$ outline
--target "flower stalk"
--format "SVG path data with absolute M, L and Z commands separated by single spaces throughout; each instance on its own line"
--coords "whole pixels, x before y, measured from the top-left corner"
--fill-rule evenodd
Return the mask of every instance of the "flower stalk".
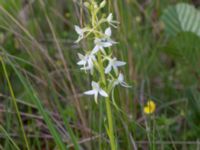
M 116 139 L 114 134 L 114 130 L 112 112 L 111 105 L 113 101 L 112 97 L 114 90 L 117 85 L 120 85 L 124 87 L 131 87 L 126 83 L 124 82 L 124 78 L 123 74 L 118 70 L 127 63 L 119 60 L 115 57 L 113 55 L 111 47 L 117 44 L 111 37 L 112 35 L 112 27 L 117 29 L 119 22 L 114 20 L 111 12 L 106 16 L 99 13 L 102 8 L 106 6 L 106 0 L 104 0 L 99 4 L 96 3 L 95 0 L 90 0 L 92 1 L 85 2 L 84 5 L 87 9 L 92 19 L 82 28 L 75 24 L 75 30 L 78 34 L 78 38 L 74 43 L 79 43 L 83 39 L 88 39 L 88 42 L 91 42 L 91 38 L 94 45 L 90 50 L 87 50 L 85 54 L 78 54 L 80 60 L 79 60 L 77 64 L 82 67 L 80 69 L 90 73 L 94 79 L 97 75 L 98 81 L 93 80 L 91 84 L 93 90 L 89 90 L 83 93 L 86 95 L 94 95 L 95 101 L 97 104 L 100 96 L 105 99 L 105 103 L 106 107 L 107 115 L 108 126 L 106 127 L 108 136 L 109 136 L 111 147 L 112 150 L 117 150 L 116 143 Z

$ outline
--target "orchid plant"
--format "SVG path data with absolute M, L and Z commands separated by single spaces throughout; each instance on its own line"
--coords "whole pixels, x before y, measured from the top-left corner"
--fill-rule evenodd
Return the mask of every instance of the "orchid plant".
M 116 28 L 120 22 L 113 20 L 112 12 L 106 16 L 100 16 L 99 12 L 106 4 L 106 0 L 102 1 L 99 5 L 94 1 L 96 0 L 92 0 L 83 4 L 88 10 L 88 11 L 91 16 L 91 21 L 84 27 L 80 27 L 77 25 L 75 25 L 75 30 L 78 34 L 78 38 L 75 43 L 81 42 L 81 40 L 89 38 L 91 42 L 92 38 L 94 46 L 89 50 L 85 51 L 85 54 L 78 54 L 79 60 L 77 64 L 82 67 L 80 69 L 90 73 L 93 77 L 98 76 L 99 81 L 92 81 L 91 83 L 92 89 L 83 93 L 86 95 L 94 95 L 94 99 L 97 104 L 99 96 L 105 97 L 109 127 L 108 129 L 108 133 L 111 143 L 111 147 L 113 150 L 116 149 L 114 136 L 113 129 L 111 112 L 109 95 L 113 94 L 114 88 L 119 85 L 126 87 L 130 87 L 124 80 L 124 75 L 118 69 L 126 64 L 126 62 L 118 60 L 112 54 L 111 47 L 118 43 L 111 38 L 112 34 L 112 30 L 111 27 Z
M 118 68 L 122 66 L 126 65 L 126 62 L 117 60 L 117 58 L 116 57 L 112 57 L 112 52 L 110 52 L 110 54 L 108 49 L 116 43 L 118 43 L 111 39 L 112 32 L 111 27 L 117 28 L 118 22 L 114 20 L 113 21 L 113 16 L 111 12 L 106 18 L 103 17 L 99 19 L 97 15 L 100 9 L 104 7 L 106 3 L 106 1 L 104 0 L 104 1 L 99 4 L 101 5 L 99 5 L 94 1 L 89 2 L 85 2 L 84 5 L 88 9 L 92 16 L 91 25 L 86 25 L 88 26 L 82 28 L 77 25 L 75 25 L 75 30 L 79 36 L 78 35 L 78 39 L 74 42 L 77 43 L 81 41 L 81 40 L 90 36 L 94 39 L 94 48 L 88 51 L 84 55 L 79 53 L 78 54 L 79 59 L 80 59 L 77 64 L 83 67 L 79 68 L 82 70 L 89 71 L 92 76 L 94 72 L 94 68 L 98 73 L 99 71 L 100 75 L 103 79 L 103 81 L 101 81 L 97 81 L 99 82 L 92 81 L 92 85 L 94 85 L 94 83 L 98 84 L 97 88 L 93 88 L 93 91 L 96 90 L 96 92 L 92 92 L 90 91 L 84 92 L 84 94 L 89 95 L 94 95 L 95 97 L 95 101 L 97 102 L 98 100 L 96 94 L 97 92 L 98 94 L 99 84 L 103 83 L 105 89 L 106 86 L 111 87 L 112 90 L 117 84 L 116 83 L 122 84 L 123 82 L 124 87 L 130 87 L 124 81 L 124 77 L 122 73 L 118 71 Z M 104 30 L 106 31 L 102 32 L 101 28 L 103 24 L 107 24 L 109 26 Z M 104 95 L 109 95 L 111 91 L 105 90 L 106 92 L 103 94 L 100 93 L 101 96 L 108 97 Z M 104 75 L 102 75 L 102 69 L 104 73 Z

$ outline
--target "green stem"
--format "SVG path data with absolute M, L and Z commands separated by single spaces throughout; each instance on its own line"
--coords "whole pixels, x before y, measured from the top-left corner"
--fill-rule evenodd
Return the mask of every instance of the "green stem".
M 108 123 L 108 130 L 107 130 L 111 146 L 111 150 L 116 150 L 115 142 L 115 138 L 114 134 L 113 125 L 112 114 L 110 102 L 109 96 L 107 99 L 106 97 L 106 108 Z M 98 53 L 99 67 L 100 75 L 103 82 L 106 87 L 106 82 L 105 77 L 103 65 L 101 59 L 101 55 L 102 54 Z M 109 93 L 109 89 L 107 89 L 108 94 Z
M 99 71 L 102 81 L 105 87 L 106 84 L 106 81 L 104 73 L 103 64 L 101 60 L 101 55 L 102 54 L 98 53 L 98 59 Z
M 111 146 L 111 150 L 116 150 L 115 139 L 113 127 L 112 113 L 111 108 L 110 101 L 108 97 L 106 100 L 106 109 L 107 113 L 108 125 L 108 133 L 110 141 Z
M 2 58 L 0 56 L 0 60 L 2 64 L 3 69 L 8 85 L 10 92 L 13 102 L 16 112 L 17 116 L 21 129 L 22 133 L 27 149 L 28 150 L 30 150 L 28 142 L 24 129 L 21 117 L 19 111 L 17 104 L 17 100 L 16 100 L 12 86 L 9 79 L 6 67 L 4 62 Z

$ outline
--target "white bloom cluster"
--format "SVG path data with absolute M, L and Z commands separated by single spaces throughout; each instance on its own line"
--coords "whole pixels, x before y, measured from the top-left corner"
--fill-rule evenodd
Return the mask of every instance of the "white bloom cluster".
M 99 73 L 101 77 L 100 77 L 98 82 L 92 81 L 91 86 L 92 86 L 92 90 L 91 90 L 84 92 L 84 94 L 89 95 L 94 95 L 96 103 L 98 99 L 98 95 L 100 95 L 104 97 L 108 97 L 110 93 L 109 92 L 114 89 L 117 85 L 120 85 L 124 87 L 130 87 L 124 82 L 124 78 L 123 74 L 118 71 L 118 68 L 125 65 L 126 63 L 127 62 L 117 60 L 117 58 L 116 57 L 112 57 L 112 52 L 109 51 L 110 47 L 118 43 L 111 39 L 112 32 L 111 27 L 117 28 L 118 22 L 114 20 L 113 21 L 113 16 L 111 12 L 106 18 L 104 17 L 98 18 L 97 13 L 99 10 L 105 6 L 106 0 L 102 1 L 99 6 L 96 2 L 87 2 L 85 3 L 85 7 L 87 7 L 92 16 L 91 25 L 87 25 L 87 27 L 82 28 L 76 25 L 75 26 L 75 30 L 78 35 L 78 39 L 74 42 L 77 43 L 81 41 L 81 40 L 90 36 L 91 36 L 94 42 L 94 48 L 93 48 L 89 51 L 87 51 L 85 55 L 78 53 L 78 56 L 80 60 L 77 64 L 81 66 L 81 70 L 89 71 L 93 76 L 95 70 Z M 101 30 L 102 26 L 102 24 L 106 24 L 109 26 L 103 31 Z M 101 80 L 102 76 L 106 79 L 103 81 Z M 102 74 L 103 71 L 103 76 Z

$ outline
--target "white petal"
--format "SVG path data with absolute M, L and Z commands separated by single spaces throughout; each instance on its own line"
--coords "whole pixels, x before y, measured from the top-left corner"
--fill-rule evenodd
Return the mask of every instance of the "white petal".
M 89 59 L 88 62 L 88 66 L 92 66 L 91 67 L 93 66 L 93 62 L 92 59 Z
M 116 74 L 118 74 L 118 68 L 114 65 L 113 64 L 113 68 Z
M 97 91 L 95 90 L 90 90 L 83 93 L 86 95 L 95 95 L 96 92 L 97 94 Z
M 80 60 L 80 61 L 76 63 L 79 65 L 85 65 L 86 63 L 86 61 L 84 60 Z
M 116 42 L 111 39 L 108 40 L 108 41 L 113 44 L 114 44 L 118 43 Z
M 91 60 L 96 61 L 96 57 L 93 55 L 89 56 L 91 57 Z
M 91 70 L 92 68 L 88 66 L 85 66 L 79 69 L 83 70 Z
M 124 82 L 121 82 L 121 84 L 122 86 L 127 88 L 131 88 L 131 86 Z
M 105 50 L 101 47 L 100 49 L 103 54 L 106 55 L 106 54 Z
M 75 31 L 80 35 L 84 34 L 83 33 L 82 29 L 78 26 L 76 24 L 75 26 Z
M 110 13 L 107 18 L 106 20 L 110 23 L 113 19 L 113 17 L 112 13 Z
M 94 54 L 98 52 L 100 48 L 97 44 L 93 49 L 92 52 L 92 54 Z
M 84 55 L 83 55 L 79 53 L 78 54 L 79 59 L 82 59 L 80 60 L 84 59 Z
M 121 82 L 125 81 L 124 80 L 124 77 L 122 73 L 120 73 L 118 77 L 118 81 Z
M 116 61 L 115 64 L 116 67 L 125 65 L 126 63 L 127 62 L 120 61 Z
M 108 97 L 108 95 L 104 90 L 100 89 L 99 91 L 100 95 L 104 97 Z
M 110 64 L 106 67 L 105 72 L 107 74 L 111 71 L 112 67 Z
M 105 36 L 106 34 L 109 38 L 111 36 L 112 32 L 110 27 L 108 27 L 105 31 Z
M 92 80 L 91 86 L 92 84 L 93 89 L 98 89 L 99 88 L 99 84 L 97 82 L 93 81 Z
M 94 95 L 95 101 L 97 104 L 98 97 L 98 93 L 97 91 Z
M 96 45 L 101 42 L 101 39 L 97 38 L 94 40 L 94 42 Z
M 108 47 L 112 46 L 112 43 L 110 42 L 102 42 L 102 46 L 104 47 Z

